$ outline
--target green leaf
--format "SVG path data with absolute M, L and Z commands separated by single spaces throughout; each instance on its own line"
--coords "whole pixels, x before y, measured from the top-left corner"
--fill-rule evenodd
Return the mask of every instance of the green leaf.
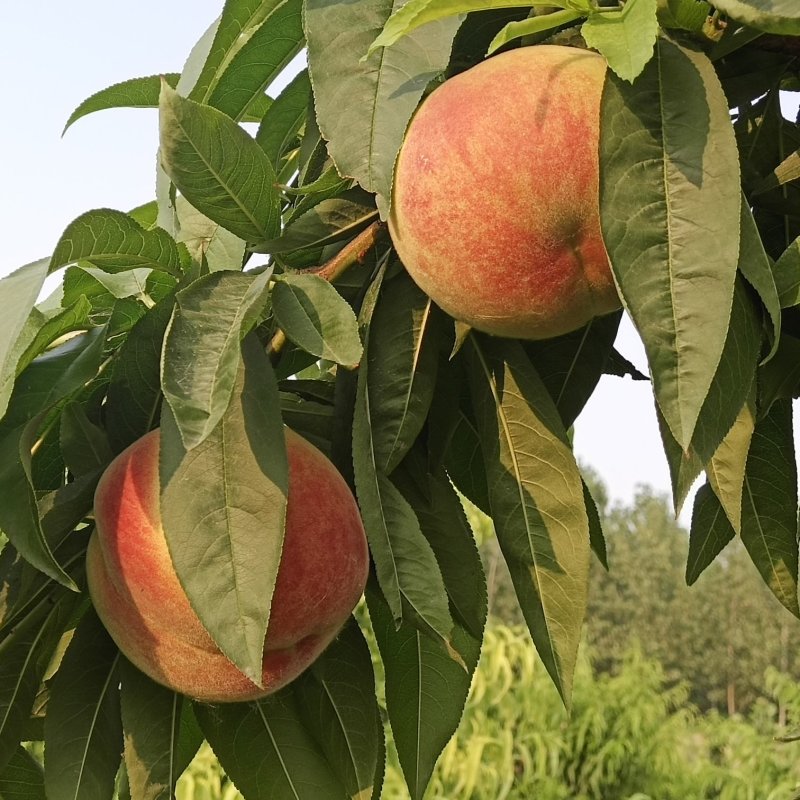
M 79 391 L 96 376 L 103 362 L 103 353 L 106 341 L 104 328 L 94 328 L 84 334 L 73 337 L 36 358 L 19 376 L 10 400 L 7 415 L 3 422 L 3 428 L 9 428 L 30 420 L 43 410 Z
M 800 305 L 800 237 L 787 247 L 774 266 L 774 278 L 779 297 L 781 307 L 785 308 Z
M 433 549 L 440 567 L 451 606 L 460 622 L 476 642 L 482 641 L 488 606 L 486 581 L 482 564 L 473 533 L 465 514 L 461 501 L 443 469 L 429 474 L 424 449 L 416 447 L 396 471 L 393 477 L 398 487 L 413 508 L 423 533 Z
M 381 52 L 372 52 L 371 45 L 392 13 L 400 6 L 400 0 L 368 0 L 355 6 L 348 3 L 323 0 L 306 0 L 305 15 L 309 64 L 319 127 L 328 144 L 328 150 L 342 176 L 355 178 L 368 191 L 375 192 L 382 217 L 388 213 L 394 165 L 408 122 L 429 82 L 445 69 L 460 20 L 453 19 L 426 26 L 393 47 Z M 371 53 L 362 60 L 369 47 Z
M 742 281 L 736 283 L 728 333 L 722 355 L 708 393 L 700 412 L 690 447 L 685 452 L 674 438 L 659 407 L 657 413 L 673 486 L 673 498 L 676 512 L 680 509 L 692 485 L 704 466 L 708 464 L 731 429 L 750 395 L 754 380 L 761 342 L 761 321 L 750 296 Z
M 108 87 L 94 94 L 85 100 L 72 112 L 62 132 L 62 136 L 72 124 L 81 118 L 95 112 L 113 108 L 157 108 L 162 78 L 172 87 L 176 88 L 180 75 L 175 73 L 163 74 L 126 80 Z
M 388 47 L 424 24 L 453 16 L 498 8 L 549 6 L 565 6 L 563 2 L 548 0 L 410 0 L 394 9 L 379 36 L 370 44 L 368 52 L 370 54 L 382 47 Z
M 706 483 L 698 491 L 694 500 L 685 578 L 687 585 L 692 585 L 735 536 L 735 532 L 710 484 Z
M 92 304 L 82 295 L 73 303 L 65 307 L 45 312 L 40 311 L 37 307 L 33 308 L 17 341 L 20 356 L 16 359 L 16 374 L 19 375 L 32 361 L 46 350 L 58 339 L 69 332 L 86 330 L 91 327 L 89 319 Z M 8 393 L 12 390 L 11 376 L 9 376 Z
M 203 738 L 195 720 L 190 703 L 182 696 L 152 681 L 123 658 L 121 664 L 121 707 L 124 735 L 124 757 L 132 797 L 138 800 L 169 800 L 173 797 L 177 780 L 189 764 L 200 746 Z
M 491 41 L 486 54 L 490 55 L 506 44 L 515 39 L 542 33 L 570 23 L 581 18 L 580 14 L 568 9 L 563 9 L 550 13 L 546 13 L 520 20 L 510 22 L 503 27 Z
M 13 755 L 20 740 L 55 647 L 62 634 L 66 619 L 75 606 L 75 595 L 69 595 L 53 605 L 50 597 L 38 602 L 0 644 L 0 776 Z
M 118 453 L 156 426 L 162 399 L 160 381 L 162 344 L 172 313 L 175 301 L 174 296 L 169 296 L 160 302 L 134 326 L 120 349 L 116 352 L 105 404 L 106 425 L 113 450 Z
M 453 626 L 442 576 L 431 546 L 423 535 L 414 511 L 381 468 L 375 442 L 371 392 L 368 372 L 369 344 L 358 372 L 356 404 L 353 419 L 353 460 L 356 490 L 364 524 L 379 583 L 395 621 L 399 623 L 411 613 L 428 628 L 444 640 L 448 642 Z
M 732 427 L 706 466 L 709 483 L 720 502 L 733 529 L 738 534 L 741 529 L 742 496 L 747 458 L 755 425 L 754 404 L 750 399 L 743 406 Z
M 280 170 L 281 162 L 287 151 L 296 140 L 298 133 L 304 122 L 312 99 L 311 83 L 307 70 L 302 70 L 287 86 L 276 99 L 264 116 L 258 129 L 256 140 L 268 157 L 277 174 Z
M 438 365 L 438 340 L 431 301 L 413 282 L 406 272 L 384 284 L 370 325 L 368 359 L 370 404 L 373 443 L 378 468 L 386 475 L 390 474 L 411 447 L 423 426 L 434 394 Z
M 737 151 L 725 96 L 708 58 L 661 37 L 657 42 L 655 55 L 632 87 L 614 75 L 607 76 L 601 108 L 600 177 L 601 222 L 605 241 L 623 300 L 645 344 L 657 401 L 677 442 L 687 450 L 724 346 L 739 252 L 740 193 Z
M 362 198 L 351 194 L 323 201 L 302 215 L 286 228 L 280 237 L 260 243 L 252 249 L 256 252 L 281 253 L 301 248 L 316 248 L 352 237 L 376 219 L 378 212 Z
M 797 473 L 792 435 L 792 408 L 790 400 L 779 400 L 774 403 L 766 416 L 757 422 L 752 438 L 745 473 L 741 533 L 742 540 L 766 584 L 785 607 L 796 616 L 800 617 L 800 610 L 798 606 Z
M 189 97 L 201 103 L 207 103 L 219 80 L 237 54 L 249 41 L 264 22 L 281 2 L 281 0 L 228 0 L 219 18 L 196 46 L 197 52 L 191 61 L 192 71 L 196 70 L 198 62 L 203 65 L 197 70 L 197 75 L 186 75 L 187 82 L 191 84 Z M 184 67 L 184 74 L 188 71 Z
M 574 422 L 594 391 L 603 373 L 606 362 L 612 350 L 619 326 L 622 312 L 615 312 L 604 316 L 594 318 L 583 328 L 561 336 L 543 340 L 524 342 L 523 346 L 556 405 L 565 428 L 569 428 Z
M 565 703 L 569 704 L 578 645 L 587 601 L 590 539 L 581 477 L 555 405 L 520 345 L 511 341 L 480 339 L 472 333 L 469 352 L 470 383 L 487 473 L 491 510 L 498 537 L 524 615 L 541 658 Z
M 0 318 L 0 418 L 4 415 L 13 382 L 17 374 L 17 364 L 22 354 L 16 345 L 31 314 L 48 272 L 50 259 L 43 259 L 23 266 L 0 280 L 0 292 L 4 301 L 4 312 Z
M 167 405 L 162 410 L 160 467 L 162 525 L 176 572 L 194 610 L 223 653 L 256 685 L 261 685 L 263 649 L 283 539 L 288 481 L 288 468 L 277 386 L 268 360 L 256 337 L 247 337 L 242 344 L 241 361 L 229 406 L 209 436 L 191 451 L 184 450 L 177 425 Z
M 252 798 L 290 798 L 294 800 L 342 800 L 349 796 L 334 768 L 328 761 L 307 725 L 300 709 L 298 695 L 292 685 L 262 700 L 246 704 L 195 705 L 195 711 L 202 730 L 224 770 L 245 795 Z
M 762 414 L 771 407 L 772 403 L 781 398 L 792 398 L 800 396 L 800 339 L 785 334 L 781 337 L 775 357 L 759 369 L 758 376 L 758 388 L 760 409 Z
M 48 800 L 106 800 L 113 795 L 114 783 L 122 752 L 122 730 L 119 695 L 118 651 L 93 610 L 89 609 L 81 620 L 52 683 L 45 724 L 45 781 Z
M 713 4 L 718 10 L 728 14 L 732 19 L 757 30 L 778 34 L 800 35 L 800 10 L 794 0 L 713 0 Z
M 271 269 L 256 276 L 230 271 L 217 271 L 200 278 L 176 294 L 176 302 L 163 347 L 161 385 L 186 449 L 191 450 L 201 444 L 216 428 L 230 402 L 240 363 L 240 342 L 255 322 L 267 302 Z
M 277 4 L 266 19 L 240 48 L 219 77 L 207 103 L 236 120 L 240 120 L 255 99 L 263 95 L 266 89 L 303 46 L 303 31 L 301 23 L 301 0 L 286 0 Z
M 280 223 L 280 207 L 274 170 L 267 156 L 248 134 L 232 120 L 220 111 L 183 98 L 165 84 L 161 93 L 160 114 L 161 165 L 179 190 L 196 209 L 245 241 L 269 240 L 278 234 Z
M 15 751 L 10 761 L 0 775 L 0 796 L 5 800 L 46 800 L 43 771 L 37 760 L 20 745 Z
M 459 419 L 454 429 L 445 457 L 444 463 L 449 476 L 460 492 L 486 514 L 490 514 L 489 492 L 485 466 L 480 441 L 480 437 L 474 420 L 462 411 L 457 410 Z
M 96 329 L 91 333 L 73 339 L 36 360 L 20 377 L 10 402 L 8 415 L 0 431 L 0 493 L 5 498 L 0 507 L 0 528 L 27 561 L 53 579 L 72 589 L 77 587 L 57 562 L 44 536 L 34 493 L 32 450 L 40 434 L 40 427 L 51 405 L 70 396 L 96 374 L 101 359 L 104 340 L 102 329 Z
M 363 352 L 356 317 L 351 307 L 328 281 L 321 277 L 311 274 L 287 274 L 277 281 L 272 294 L 272 307 L 277 323 L 291 341 L 309 353 L 351 368 L 355 367 L 361 359 Z
M 181 271 L 180 255 L 176 243 L 164 230 L 157 228 L 146 230 L 125 213 L 110 209 L 99 209 L 84 213 L 67 226 L 55 248 L 50 264 L 51 271 L 78 261 L 87 261 L 109 272 L 127 270 L 137 267 L 149 267 L 163 270 L 178 276 Z
M 589 525 L 590 547 L 604 568 L 608 570 L 609 568 L 606 543 L 601 520 L 596 504 L 587 484 L 584 479 L 583 486 L 584 501 Z
M 421 800 L 430 779 L 437 759 L 459 724 L 480 650 L 480 644 L 457 625 L 454 632 L 454 644 L 468 668 L 466 669 L 450 656 L 442 643 L 422 634 L 412 625 L 405 622 L 398 628 L 383 598 L 376 589 L 368 587 L 367 596 L 368 607 L 386 676 L 386 703 L 393 736 L 400 762 L 412 800 Z
M 582 27 L 581 32 L 588 46 L 598 51 L 607 59 L 610 69 L 621 79 L 632 83 L 642 72 L 645 66 L 653 56 L 655 43 L 659 32 L 657 16 L 657 0 L 629 0 L 621 11 L 610 11 L 606 9 L 592 13 Z
M 370 652 L 364 637 L 353 618 L 322 655 L 292 686 L 302 717 L 346 791 L 343 797 L 367 800 L 372 794 L 383 730 L 375 694 L 375 683 Z
M 83 406 L 76 402 L 70 402 L 64 408 L 60 416 L 60 445 L 65 464 L 74 476 L 80 476 L 103 470 L 114 457 L 105 431 L 90 421 Z
M 196 264 L 205 264 L 209 271 L 226 270 L 239 270 L 244 262 L 246 243 L 241 239 L 225 229 L 190 205 L 183 196 L 177 196 L 176 201 L 176 210 L 180 228 L 176 240 L 185 245 L 191 257 Z
M 772 345 L 771 349 L 764 360 L 772 358 L 777 350 L 781 329 L 781 305 L 771 265 L 763 244 L 752 213 L 744 197 L 742 197 L 741 210 L 741 231 L 739 265 L 739 271 L 758 294 L 770 320 Z

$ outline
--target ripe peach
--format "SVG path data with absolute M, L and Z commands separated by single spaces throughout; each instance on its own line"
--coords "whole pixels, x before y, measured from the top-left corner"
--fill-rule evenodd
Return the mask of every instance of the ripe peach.
M 139 668 L 156 681 L 193 698 L 207 702 L 246 701 L 274 692 L 295 678 L 316 659 L 343 626 L 364 590 L 369 564 L 365 534 L 353 495 L 337 470 L 322 453 L 295 432 L 285 430 L 289 467 L 289 486 L 284 545 L 273 598 L 263 658 L 263 690 L 250 681 L 219 650 L 190 605 L 174 571 L 161 524 L 159 505 L 159 431 L 150 432 L 119 455 L 102 476 L 95 495 L 96 530 L 91 538 L 87 555 L 88 586 L 97 612 L 122 652 Z
M 536 339 L 564 334 L 620 306 L 601 234 L 599 215 L 599 108 L 606 67 L 605 59 L 595 53 L 568 47 L 544 45 L 520 48 L 489 59 L 445 82 L 426 99 L 410 123 L 396 166 L 389 229 L 400 258 L 416 283 L 447 313 L 477 329 L 501 336 Z

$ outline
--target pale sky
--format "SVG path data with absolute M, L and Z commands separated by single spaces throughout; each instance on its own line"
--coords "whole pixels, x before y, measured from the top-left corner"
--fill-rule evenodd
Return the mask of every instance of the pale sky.
M 0 275 L 50 253 L 66 225 L 79 214 L 94 208 L 129 209 L 154 198 L 155 156 L 158 134 L 155 110 L 124 109 L 101 112 L 78 121 L 61 139 L 63 125 L 76 106 L 94 92 L 128 78 L 179 71 L 193 44 L 220 11 L 223 0 L 140 0 L 135 5 L 96 0 L 62 3 L 51 0 L 41 4 L 5 4 L 0 52 L 0 86 L 6 111 L 0 130 L 0 152 L 4 153 L 3 186 L 0 195 L 0 215 L 3 247 L 0 253 Z M 612 500 L 629 502 L 638 484 L 645 483 L 668 495 L 669 475 L 660 442 L 650 385 L 605 376 L 576 424 L 575 449 L 580 460 L 596 468 L 606 483 Z M 641 345 L 631 325 L 626 320 L 616 346 L 644 372 L 646 363 Z M 680 519 L 688 523 L 691 499 Z

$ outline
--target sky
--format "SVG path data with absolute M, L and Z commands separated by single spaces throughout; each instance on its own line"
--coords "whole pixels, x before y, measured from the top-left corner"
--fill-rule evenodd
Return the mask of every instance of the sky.
M 83 0 L 78 3 L 6 4 L 0 40 L 0 81 L 5 111 L 0 130 L 0 151 L 5 155 L 0 203 L 0 276 L 50 253 L 67 223 L 90 208 L 130 209 L 154 198 L 157 112 L 147 109 L 119 109 L 106 111 L 81 119 L 61 138 L 62 127 L 75 107 L 94 92 L 128 78 L 179 71 L 192 46 L 221 10 L 223 0 L 138 0 L 136 5 Z M 607 485 L 612 501 L 629 503 L 641 483 L 669 495 L 669 475 L 660 440 L 650 384 L 607 376 L 603 378 L 575 426 L 574 448 L 580 461 L 595 468 Z M 645 372 L 645 354 L 634 328 L 624 319 L 617 345 L 619 350 Z M 680 519 L 688 524 L 691 499 Z

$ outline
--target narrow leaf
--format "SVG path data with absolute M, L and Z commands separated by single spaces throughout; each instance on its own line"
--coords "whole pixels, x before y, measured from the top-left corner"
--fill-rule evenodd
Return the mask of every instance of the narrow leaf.
M 349 795 L 306 724 L 300 711 L 297 694 L 291 685 L 263 700 L 246 704 L 195 705 L 195 711 L 202 730 L 224 770 L 245 795 L 254 798 L 285 798 L 293 800 L 342 800 Z
M 368 361 L 370 402 L 373 443 L 379 468 L 386 474 L 390 474 L 411 447 L 423 426 L 432 400 L 436 382 L 439 343 L 433 317 L 434 311 L 431 302 L 405 272 L 384 284 L 370 325 Z
M 773 274 L 773 270 L 751 211 L 744 197 L 742 197 L 741 210 L 741 231 L 739 269 L 746 280 L 757 292 L 763 304 L 770 322 L 772 346 L 764 361 L 773 357 L 777 349 L 781 331 L 781 303 Z
M 353 458 L 356 489 L 364 524 L 381 589 L 397 623 L 407 615 L 406 606 L 436 634 L 448 642 L 453 625 L 441 572 L 429 544 L 422 534 L 418 520 L 411 507 L 380 467 L 373 434 L 372 405 L 368 377 L 369 349 L 367 345 L 367 353 L 359 370 L 356 403 L 353 422 Z
M 742 497 L 746 464 L 755 424 L 754 403 L 752 399 L 744 404 L 732 427 L 706 467 L 709 483 L 720 502 L 733 529 L 738 534 L 741 529 Z
M 501 0 L 497 2 L 490 0 L 408 0 L 410 1 L 396 8 L 384 26 L 380 34 L 371 44 L 368 53 L 372 53 L 379 48 L 390 46 L 422 25 L 456 15 L 466 14 L 470 12 L 502 8 L 563 5 L 560 2 L 554 3 L 549 0 Z
M 312 97 L 310 80 L 307 70 L 302 70 L 278 96 L 264 116 L 258 129 L 256 140 L 268 157 L 277 174 L 280 170 L 281 162 L 287 151 L 295 140 L 307 114 Z
M 157 424 L 161 402 L 160 372 L 162 345 L 174 304 L 174 296 L 169 296 L 160 302 L 134 326 L 119 351 L 116 353 L 105 405 L 106 422 L 110 440 L 115 452 L 119 452 L 152 429 Z
M 404 623 L 397 629 L 390 612 L 379 592 L 367 591 L 368 606 L 386 675 L 386 702 L 393 735 L 400 762 L 412 800 L 421 800 L 431 777 L 437 759 L 459 724 L 480 649 L 479 643 L 467 635 L 459 625 L 455 627 L 454 642 L 468 670 L 453 660 L 440 642 L 425 636 L 411 625 Z
M 710 484 L 706 483 L 698 491 L 695 497 L 691 525 L 685 578 L 687 585 L 692 585 L 735 536 L 735 532 Z
M 157 108 L 162 78 L 172 87 L 176 88 L 180 75 L 176 73 L 165 74 L 131 79 L 115 84 L 97 92 L 85 100 L 72 112 L 62 132 L 62 136 L 72 124 L 81 118 L 95 112 L 113 108 Z
M 275 187 L 276 177 L 269 159 L 251 137 L 229 117 L 213 108 L 200 105 L 182 97 L 164 83 L 162 89 L 160 106 L 161 146 L 160 153 L 162 166 L 177 188 L 195 208 L 245 241 L 259 241 L 273 238 L 279 230 L 280 218 L 279 196 Z
M 796 616 L 800 617 L 800 610 L 798 606 L 797 473 L 792 434 L 792 409 L 790 400 L 779 400 L 773 404 L 768 414 L 757 423 L 752 438 L 745 474 L 742 513 L 741 538 L 763 579 L 781 603 Z
M 357 365 L 363 353 L 356 317 L 351 307 L 328 281 L 316 275 L 289 274 L 281 278 L 275 285 L 272 295 L 272 307 L 277 323 L 291 341 L 309 353 L 351 368 Z
M 564 702 L 569 704 L 578 645 L 587 601 L 589 557 L 589 528 L 581 478 L 557 411 L 541 380 L 518 344 L 480 339 L 473 334 L 470 339 L 470 383 L 487 473 L 490 503 L 499 543 L 506 559 L 520 604 L 539 653 Z
M 800 304 L 800 237 L 787 247 L 774 266 L 774 278 L 779 297 L 781 308 L 787 308 Z
M 303 31 L 301 23 L 301 10 L 302 4 L 300 0 L 285 0 L 277 4 L 266 20 L 240 48 L 219 78 L 207 103 L 236 120 L 240 120 L 255 99 L 263 95 L 266 89 L 301 48 L 303 41 Z
M 280 4 L 281 0 L 228 0 L 219 19 L 206 33 L 202 48 L 198 46 L 196 73 L 190 80 L 191 99 L 203 103 L 207 103 L 217 83 L 237 53 L 243 48 L 273 11 Z
M 400 2 L 396 0 L 368 0 L 355 7 L 343 2 L 307 0 L 305 7 L 305 23 L 308 45 L 309 65 L 319 127 L 328 144 L 328 150 L 342 176 L 355 178 L 366 190 L 377 193 L 377 202 L 383 217 L 388 213 L 394 165 L 408 122 L 429 82 L 445 69 L 460 20 L 454 18 L 426 26 L 391 48 L 362 58 Z
M 30 716 L 36 695 L 39 690 L 53 651 L 61 635 L 68 614 L 74 609 L 75 601 L 73 596 L 68 596 L 53 605 L 46 600 L 39 601 L 0 644 L 0 775 L 13 755 L 18 744 L 22 738 L 23 729 Z
M 617 334 L 622 312 L 616 312 L 603 316 L 593 318 L 586 326 L 569 334 L 544 340 L 524 342 L 523 346 L 556 405 L 561 416 L 565 428 L 569 428 L 574 422 L 594 391 L 603 373 Z
M 304 673 L 292 687 L 303 719 L 346 791 L 345 797 L 357 800 L 367 800 L 372 794 L 383 731 L 375 694 L 375 683 L 370 652 L 364 637 L 352 618 L 349 623 L 317 661 Z
M 418 517 L 423 533 L 433 549 L 441 569 L 451 607 L 462 625 L 476 641 L 482 641 L 488 606 L 486 579 L 473 533 L 458 495 L 443 470 L 429 474 L 423 448 L 416 447 L 395 472 L 394 480 Z
M 0 319 L 0 384 L 2 403 L 0 407 L 0 418 L 4 415 L 14 378 L 17 373 L 17 366 L 21 353 L 15 346 L 31 313 L 48 272 L 50 259 L 43 259 L 20 268 L 0 280 L 0 293 L 3 297 L 5 310 Z
M 256 276 L 230 271 L 218 271 L 200 278 L 176 294 L 176 302 L 164 343 L 161 385 L 186 449 L 190 450 L 201 444 L 217 426 L 230 402 L 240 363 L 240 342 L 256 320 L 267 301 L 271 269 Z
M 161 228 L 146 230 L 127 214 L 110 209 L 100 209 L 84 213 L 67 226 L 55 248 L 50 265 L 51 271 L 78 261 L 85 260 L 108 271 L 127 270 L 136 267 L 148 267 L 164 270 L 177 276 L 181 271 L 180 255 L 175 241 Z
M 168 689 L 155 683 L 124 659 L 121 662 L 121 709 L 124 733 L 124 757 L 132 797 L 136 800 L 170 800 L 174 795 L 176 782 L 198 750 L 203 738 L 195 721 L 191 706 L 187 699 Z
M 516 39 L 544 32 L 571 23 L 581 18 L 580 14 L 568 9 L 563 9 L 554 12 L 531 17 L 523 20 L 509 22 L 498 32 L 489 45 L 486 55 L 490 55 L 509 42 Z
M 112 796 L 115 778 L 122 754 L 122 729 L 119 700 L 118 650 L 91 608 L 84 615 L 67 650 L 52 684 L 45 725 L 45 783 L 49 800 L 105 800 Z
M 283 428 L 280 416 L 277 385 L 268 360 L 255 337 L 243 341 L 241 361 L 230 403 L 220 421 L 203 443 L 187 453 L 168 405 L 162 412 L 160 471 L 162 524 L 177 575 L 196 613 L 224 654 L 256 685 L 261 685 L 263 648 L 282 545 L 288 484 L 288 469 Z
M 601 110 L 600 174 L 601 222 L 605 241 L 622 297 L 644 342 L 651 370 L 657 401 L 678 444 L 688 450 L 697 420 L 724 347 L 739 251 L 740 190 L 738 176 L 738 154 L 725 96 L 708 58 L 662 37 L 657 41 L 655 55 L 632 87 L 613 74 L 606 79 Z

